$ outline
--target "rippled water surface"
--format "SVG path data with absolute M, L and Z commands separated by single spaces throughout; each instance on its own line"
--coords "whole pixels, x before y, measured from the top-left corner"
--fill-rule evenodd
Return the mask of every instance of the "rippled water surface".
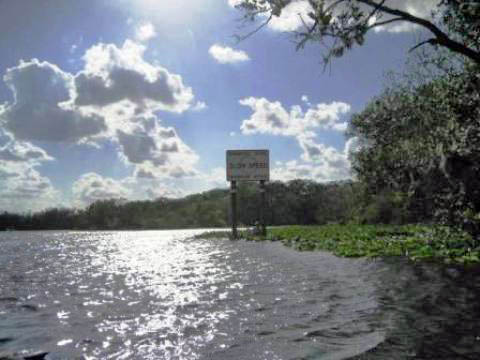
M 464 270 L 429 264 L 421 265 L 399 260 L 341 259 L 326 253 L 301 253 L 286 248 L 279 243 L 192 239 L 196 231 L 97 232 L 9 232 L 0 234 L 0 354 L 47 351 L 47 359 L 79 358 L 144 359 L 471 359 L 480 359 L 480 272 L 476 269 Z

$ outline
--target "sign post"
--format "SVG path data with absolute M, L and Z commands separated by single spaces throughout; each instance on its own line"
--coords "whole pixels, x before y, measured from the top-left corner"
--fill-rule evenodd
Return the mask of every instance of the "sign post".
M 261 232 L 264 237 L 266 235 L 265 212 L 265 182 L 269 180 L 269 150 L 227 150 L 226 155 L 226 161 L 227 181 L 231 181 L 231 206 L 232 234 L 233 238 L 237 238 L 237 181 L 260 181 L 261 202 L 260 215 Z
M 260 216 L 261 232 L 262 236 L 266 236 L 266 223 L 265 219 L 266 199 L 266 193 L 265 180 L 260 180 L 261 203 L 260 212 Z
M 236 181 L 231 181 L 231 188 L 230 192 L 231 198 L 231 209 L 232 229 L 232 236 L 234 240 L 238 237 L 237 230 L 237 192 Z

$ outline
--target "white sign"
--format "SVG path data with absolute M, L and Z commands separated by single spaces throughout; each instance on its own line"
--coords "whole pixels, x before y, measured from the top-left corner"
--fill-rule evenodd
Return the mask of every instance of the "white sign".
M 250 181 L 269 180 L 269 150 L 227 150 L 226 157 L 227 181 Z

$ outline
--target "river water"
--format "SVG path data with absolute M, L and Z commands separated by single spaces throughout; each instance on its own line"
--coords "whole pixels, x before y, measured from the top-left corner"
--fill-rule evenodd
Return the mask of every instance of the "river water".
M 192 239 L 200 231 L 78 232 L 6 232 L 0 234 L 0 358 L 21 354 L 25 356 L 44 351 L 47 359 L 315 359 L 480 359 L 480 271 L 476 269 L 465 270 L 431 264 L 417 264 L 399 259 L 384 260 L 344 259 L 322 252 L 300 253 L 285 247 L 279 243 Z

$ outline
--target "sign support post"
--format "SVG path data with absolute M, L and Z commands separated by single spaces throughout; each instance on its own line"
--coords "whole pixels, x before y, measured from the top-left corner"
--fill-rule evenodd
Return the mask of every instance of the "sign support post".
M 231 201 L 232 236 L 235 240 L 238 236 L 237 227 L 237 181 L 260 181 L 261 203 L 259 211 L 259 222 L 261 235 L 266 237 L 266 191 L 265 182 L 269 180 L 269 150 L 226 150 L 226 163 L 227 181 L 231 182 L 230 196 Z
M 237 239 L 238 236 L 237 231 L 237 190 L 236 181 L 231 181 L 230 198 L 231 196 L 231 210 L 232 230 L 232 235 L 233 239 Z
M 260 213 L 261 233 L 262 236 L 266 236 L 266 223 L 265 219 L 266 207 L 266 193 L 265 180 L 260 180 L 260 186 L 261 200 Z

